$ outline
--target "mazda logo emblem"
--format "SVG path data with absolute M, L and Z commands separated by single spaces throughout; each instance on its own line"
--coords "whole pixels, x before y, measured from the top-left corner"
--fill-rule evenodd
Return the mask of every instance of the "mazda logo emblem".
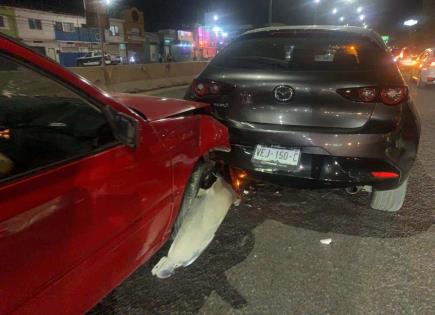
M 291 87 L 287 85 L 280 85 L 275 88 L 273 92 L 274 94 L 275 99 L 280 102 L 287 102 L 291 100 L 293 98 L 294 94 L 294 89 Z

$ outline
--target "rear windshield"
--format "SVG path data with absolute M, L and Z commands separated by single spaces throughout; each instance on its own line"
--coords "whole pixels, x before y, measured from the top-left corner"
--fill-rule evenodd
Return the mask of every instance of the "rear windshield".
M 231 44 L 213 60 L 212 64 L 219 66 L 230 68 L 277 68 L 289 70 L 322 70 L 326 71 L 347 70 L 371 70 L 380 66 L 393 63 L 392 57 L 384 48 L 365 37 L 357 36 L 349 36 L 345 34 L 302 34 L 277 33 L 239 39 Z

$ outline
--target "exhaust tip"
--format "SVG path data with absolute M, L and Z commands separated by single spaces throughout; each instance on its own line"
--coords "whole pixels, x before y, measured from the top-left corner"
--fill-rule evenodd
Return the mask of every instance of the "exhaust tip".
M 363 187 L 361 186 L 354 186 L 352 187 L 348 187 L 345 189 L 346 193 L 350 194 L 351 195 L 355 195 L 359 193 L 363 190 Z

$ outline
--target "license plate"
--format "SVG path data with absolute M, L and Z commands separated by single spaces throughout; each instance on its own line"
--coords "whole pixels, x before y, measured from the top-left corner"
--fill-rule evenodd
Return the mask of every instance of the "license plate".
M 253 158 L 252 157 L 253 162 L 257 162 L 271 164 L 279 166 L 279 165 L 290 166 L 298 166 L 301 155 L 301 151 L 298 149 L 283 149 L 270 147 L 259 145 L 257 145 Z

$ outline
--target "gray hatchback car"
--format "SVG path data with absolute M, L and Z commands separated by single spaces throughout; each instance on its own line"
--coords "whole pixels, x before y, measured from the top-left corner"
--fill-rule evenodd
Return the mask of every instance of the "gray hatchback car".
M 275 27 L 253 30 L 242 35 L 221 52 L 193 82 L 186 94 L 186 99 L 211 103 L 214 116 L 227 125 L 231 136 L 232 152 L 221 157 L 242 177 L 305 188 L 344 188 L 352 194 L 364 189 L 371 192 L 371 208 L 387 211 L 398 211 L 404 203 L 409 175 L 417 154 L 420 135 L 420 125 L 417 113 L 402 76 L 390 53 L 379 35 L 372 31 L 357 27 L 307 26 L 292 27 Z

